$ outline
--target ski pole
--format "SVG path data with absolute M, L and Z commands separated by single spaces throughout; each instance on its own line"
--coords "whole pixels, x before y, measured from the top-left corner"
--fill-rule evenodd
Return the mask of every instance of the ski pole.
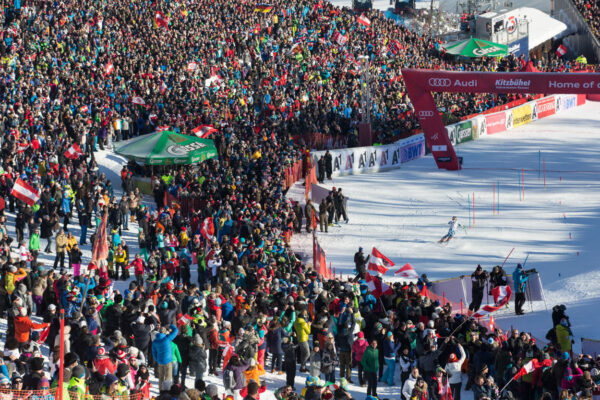
M 514 248 L 512 248 L 512 249 L 506 257 L 501 267 L 503 267 L 510 256 L 514 250 Z

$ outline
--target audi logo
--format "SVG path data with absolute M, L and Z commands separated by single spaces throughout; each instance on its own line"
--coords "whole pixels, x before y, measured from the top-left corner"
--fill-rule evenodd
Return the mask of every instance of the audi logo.
M 429 78 L 428 82 L 430 86 L 439 87 L 446 87 L 451 86 L 451 79 L 447 78 Z
M 425 110 L 427 111 L 419 111 L 418 116 L 421 117 L 432 117 L 434 115 L 433 111 L 429 110 Z

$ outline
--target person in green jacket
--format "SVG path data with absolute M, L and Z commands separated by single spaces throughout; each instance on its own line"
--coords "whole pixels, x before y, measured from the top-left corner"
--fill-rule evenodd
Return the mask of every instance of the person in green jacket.
M 31 265 L 37 265 L 37 259 L 40 248 L 40 236 L 39 229 L 35 228 L 33 233 L 31 234 L 29 242 L 29 249 L 33 259 L 31 262 Z
M 560 324 L 555 327 L 555 331 L 559 349 L 562 352 L 566 352 L 570 353 L 572 348 L 571 337 L 571 332 L 568 326 L 568 322 L 566 318 L 562 318 Z
M 372 340 L 369 347 L 365 351 L 361 360 L 361 365 L 364 371 L 367 381 L 367 396 L 372 396 L 377 397 L 377 373 L 379 369 L 379 351 L 377 348 L 378 344 L 376 340 Z
M 71 392 L 70 398 L 74 400 L 84 400 L 86 392 L 85 373 L 85 369 L 80 365 L 78 365 L 73 368 L 71 378 L 68 385 L 68 391 Z
M 173 361 L 172 362 L 173 366 L 172 371 L 173 371 L 172 375 L 173 377 L 177 377 L 178 376 L 179 366 L 181 365 L 182 361 L 179 349 L 177 345 L 172 341 L 171 343 L 172 353 L 172 357 Z

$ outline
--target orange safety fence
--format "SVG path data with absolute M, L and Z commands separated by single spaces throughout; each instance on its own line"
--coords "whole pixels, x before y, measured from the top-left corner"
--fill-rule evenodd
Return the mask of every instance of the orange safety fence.
M 302 173 L 302 161 L 300 160 L 295 162 L 292 166 L 285 168 L 284 190 L 289 188 L 296 182 L 303 178 Z
M 20 390 L 4 389 L 0 388 L 0 400 L 15 400 L 19 399 L 36 400 L 58 400 L 60 397 L 58 392 L 58 388 L 54 387 L 55 388 L 36 390 Z M 63 400 L 108 400 L 112 399 L 117 400 L 142 400 L 142 393 L 138 392 L 120 395 L 113 395 L 105 394 L 95 395 L 87 394 L 79 396 L 75 390 L 64 390 L 62 394 Z

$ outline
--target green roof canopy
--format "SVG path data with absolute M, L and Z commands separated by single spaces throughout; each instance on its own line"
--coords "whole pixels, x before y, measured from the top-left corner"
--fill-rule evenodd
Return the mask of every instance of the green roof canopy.
M 209 139 L 201 139 L 197 137 L 179 134 L 171 131 L 163 131 L 147 135 L 142 136 L 115 144 L 115 152 L 131 160 L 149 165 L 186 165 L 199 163 L 209 159 L 217 157 L 217 151 L 213 141 Z
M 448 44 L 443 46 L 449 54 L 467 57 L 489 57 L 508 56 L 508 46 L 491 42 L 481 39 L 471 38 Z

